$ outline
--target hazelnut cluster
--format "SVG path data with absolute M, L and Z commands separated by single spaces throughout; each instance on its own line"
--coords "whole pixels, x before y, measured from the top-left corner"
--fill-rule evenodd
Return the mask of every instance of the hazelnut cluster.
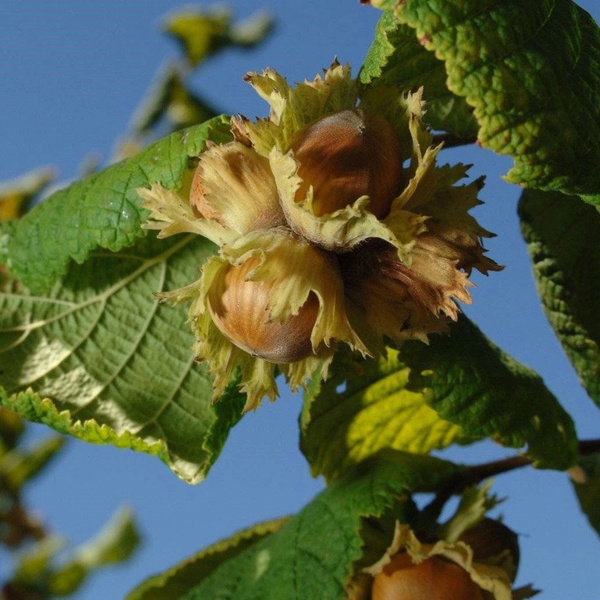
M 484 255 L 481 238 L 489 235 L 467 212 L 477 204 L 481 180 L 457 187 L 468 169 L 463 165 L 436 167 L 440 146 L 432 146 L 432 137 L 421 125 L 423 110 L 420 91 L 403 97 L 381 85 L 362 90 L 346 66 L 335 63 L 322 75 L 292 87 L 277 72 L 250 73 L 246 79 L 271 106 L 269 117 L 254 123 L 243 117 L 232 118 L 233 142 L 210 146 L 201 154 L 188 198 L 157 185 L 138 191 L 151 215 L 146 227 L 159 230 L 162 237 L 186 231 L 204 236 L 219 245 L 219 253 L 203 265 L 200 279 L 183 289 L 161 295 L 174 302 L 192 301 L 190 313 L 197 342 L 194 349 L 199 360 L 209 361 L 217 399 L 238 367 L 242 370 L 241 389 L 248 395 L 246 410 L 257 406 L 265 395 L 272 400 L 277 396 L 276 373 L 283 372 L 293 390 L 304 383 L 319 367 L 323 377 L 339 343 L 344 343 L 365 356 L 383 352 L 387 341 L 398 343 L 411 338 L 426 340 L 428 333 L 444 331 L 459 310 L 454 300 L 470 302 L 468 277 L 474 267 L 483 273 L 500 268 Z

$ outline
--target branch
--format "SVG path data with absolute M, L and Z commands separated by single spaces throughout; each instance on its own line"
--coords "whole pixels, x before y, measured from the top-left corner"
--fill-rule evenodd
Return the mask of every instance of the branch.
M 433 144 L 436 145 L 443 143 L 445 148 L 449 148 L 462 146 L 469 145 L 476 143 L 477 139 L 476 137 L 470 138 L 463 138 L 451 133 L 445 133 L 441 134 L 433 135 Z
M 449 497 L 462 493 L 467 488 L 478 484 L 491 477 L 531 465 L 532 461 L 529 457 L 519 455 L 468 467 L 466 471 L 452 478 L 424 510 L 429 516 L 437 519 Z M 600 452 L 600 439 L 584 440 L 579 442 L 579 455 L 583 456 Z

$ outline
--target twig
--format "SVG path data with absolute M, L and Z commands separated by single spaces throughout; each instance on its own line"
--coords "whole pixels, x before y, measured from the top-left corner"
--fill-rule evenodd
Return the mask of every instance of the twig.
M 533 461 L 529 457 L 518 455 L 507 458 L 471 466 L 467 468 L 466 472 L 461 473 L 450 479 L 447 484 L 425 508 L 424 512 L 430 517 L 437 519 L 445 504 L 451 496 L 462 493 L 466 488 L 477 484 L 491 477 L 531 465 Z M 579 442 L 579 455 L 583 456 L 600 452 L 600 439 L 594 440 L 584 440 Z
M 477 137 L 467 138 L 460 137 L 454 134 L 448 133 L 442 133 L 444 134 L 433 135 L 433 144 L 436 145 L 443 143 L 445 148 L 449 148 L 462 146 L 469 145 L 476 143 Z

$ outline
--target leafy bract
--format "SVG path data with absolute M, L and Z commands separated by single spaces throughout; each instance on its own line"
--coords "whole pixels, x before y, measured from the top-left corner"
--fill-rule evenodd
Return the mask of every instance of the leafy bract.
M 547 316 L 563 347 L 591 398 L 600 406 L 600 322 L 598 318 L 598 299 L 600 295 L 600 251 L 598 247 L 600 236 L 600 213 L 593 207 L 561 194 L 526 190 L 521 197 L 519 208 L 522 230 L 531 257 L 537 288 Z
M 463 98 L 452 93 L 446 86 L 446 74 L 443 63 L 438 60 L 420 44 L 410 27 L 397 21 L 392 11 L 387 11 L 382 16 L 377 26 L 374 41 L 366 57 L 359 75 L 360 81 L 368 85 L 382 84 L 393 87 L 400 93 L 405 93 L 423 86 L 424 90 L 423 98 L 426 102 L 426 109 L 423 119 L 432 128 L 451 132 L 462 138 L 473 138 L 477 133 L 478 128 L 471 109 Z
M 598 194 L 600 187 L 600 147 L 597 142 L 600 133 L 600 32 L 590 15 L 570 0 L 520 0 L 511 2 L 428 0 L 403 0 L 395 3 L 395 14 L 399 22 L 414 29 L 419 42 L 445 64 L 448 90 L 467 100 L 479 125 L 478 143 L 499 153 L 513 156 L 515 163 L 507 176 L 508 181 L 530 187 L 584 195 Z
M 213 54 L 229 46 L 236 46 L 244 48 L 250 48 L 261 42 L 271 31 L 273 27 L 273 18 L 268 12 L 258 12 L 246 20 L 236 23 L 232 23 L 232 14 L 226 7 L 217 7 L 212 10 L 198 10 L 191 8 L 178 11 L 167 18 L 164 25 L 165 31 L 181 43 L 185 51 L 189 64 L 194 67 Z
M 461 427 L 443 419 L 427 404 L 424 392 L 406 389 L 411 371 L 401 361 L 399 352 L 390 348 L 386 357 L 358 361 L 348 350 L 340 350 L 333 364 L 333 375 L 323 383 L 318 376 L 314 377 L 305 398 L 301 423 L 301 447 L 310 464 L 313 475 L 323 474 L 327 479 L 337 478 L 355 464 L 384 448 L 389 448 L 422 454 L 445 447 L 455 442 L 466 441 Z
M 571 479 L 582 510 L 586 515 L 591 525 L 600 536 L 600 503 L 597 501 L 600 496 L 600 453 L 589 455 L 580 458 L 577 465 L 570 470 Z
M 193 338 L 184 308 L 173 308 L 154 299 L 153 292 L 179 288 L 198 277 L 200 266 L 213 251 L 214 245 L 198 236 L 181 238 L 174 243 L 149 236 L 125 253 L 96 252 L 82 265 L 72 265 L 66 277 L 44 296 L 33 295 L 19 285 L 0 295 L 0 385 L 0 403 L 14 410 L 26 419 L 45 423 L 59 431 L 93 443 L 108 443 L 157 455 L 180 477 L 190 483 L 201 480 L 218 455 L 231 427 L 239 418 L 245 399 L 231 386 L 215 406 L 211 402 L 212 382 L 205 366 L 195 364 L 191 350 Z
M 234 535 L 211 546 L 160 574 L 149 578 L 127 595 L 126 600 L 175 600 L 197 585 L 215 569 L 220 564 L 236 556 L 262 538 L 279 530 L 290 519 L 287 517 L 261 523 L 238 532 Z
M 323 600 L 345 600 L 347 596 L 345 588 L 352 573 L 354 563 L 362 557 L 364 551 L 361 530 L 364 518 L 380 516 L 406 490 L 432 490 L 450 477 L 460 474 L 463 468 L 431 457 L 389 452 L 379 456 L 332 484 L 278 531 L 259 540 L 239 554 L 220 564 L 185 595 L 172 595 L 168 599 L 203 600 L 210 597 L 225 600 L 303 600 L 307 598 Z M 132 595 L 128 600 L 146 600 L 145 596 Z M 402 522 L 406 515 L 398 514 L 397 518 Z
M 574 463 L 577 455 L 577 438 L 572 420 L 543 382 L 540 376 L 505 353 L 484 336 L 478 328 L 462 315 L 450 328 L 450 335 L 431 335 L 429 346 L 411 341 L 403 346 L 401 355 L 403 362 L 412 370 L 408 388 L 425 391 L 428 402 L 443 418 L 462 427 L 464 434 L 476 438 L 490 437 L 504 446 L 519 448 L 527 444 L 527 452 L 536 467 L 566 469 Z
M 205 147 L 207 138 L 221 143 L 229 139 L 228 118 L 220 116 L 203 124 L 173 134 L 153 144 L 131 159 L 111 166 L 56 193 L 6 229 L 6 239 L 2 241 L 2 253 L 6 255 L 6 263 L 10 272 L 36 293 L 46 291 L 61 275 L 65 274 L 72 259 L 82 264 L 95 248 L 105 248 L 116 252 L 131 245 L 148 233 L 140 228 L 148 213 L 141 208 L 136 189 L 158 183 L 169 189 L 178 189 L 182 186 L 190 158 L 198 155 Z

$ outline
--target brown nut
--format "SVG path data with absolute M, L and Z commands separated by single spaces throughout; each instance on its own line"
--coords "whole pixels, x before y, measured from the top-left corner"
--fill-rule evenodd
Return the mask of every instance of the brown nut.
M 385 566 L 382 572 L 375 576 L 372 591 L 372 600 L 483 600 L 482 590 L 472 581 L 468 573 L 460 566 L 442 558 L 435 556 L 425 560 L 417 565 L 413 563 L 408 553 L 404 552 L 392 557 L 391 562 Z
M 211 317 L 219 329 L 233 344 L 257 357 L 276 363 L 291 363 L 305 358 L 312 354 L 311 335 L 319 310 L 319 302 L 317 297 L 312 291 L 297 315 L 291 316 L 283 322 L 269 320 L 269 286 L 265 282 L 246 280 L 247 275 L 258 263 L 258 259 L 252 258 L 238 266 L 230 265 L 220 283 L 209 290 L 208 297 L 208 306 Z
M 327 214 L 350 205 L 361 196 L 366 195 L 370 197 L 369 210 L 379 218 L 385 217 L 400 186 L 402 174 L 400 143 L 390 125 L 380 116 L 366 113 L 358 108 L 338 112 L 320 119 L 301 130 L 291 140 L 290 147 L 299 163 L 298 175 L 304 180 L 296 195 L 298 202 L 306 197 L 309 186 L 314 186 L 313 211 L 316 216 Z

